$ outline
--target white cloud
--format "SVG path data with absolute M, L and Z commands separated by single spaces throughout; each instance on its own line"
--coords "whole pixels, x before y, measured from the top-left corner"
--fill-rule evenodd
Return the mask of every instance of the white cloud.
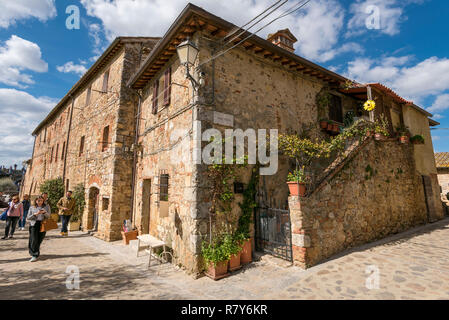
M 378 13 L 379 15 L 379 29 L 378 31 L 384 34 L 392 36 L 398 34 L 400 31 L 400 24 L 408 19 L 404 14 L 404 10 L 406 6 L 412 3 L 421 3 L 425 0 L 356 0 L 350 7 L 350 11 L 353 15 L 347 24 L 348 30 L 346 33 L 346 37 L 357 36 L 370 31 L 371 32 L 376 30 L 366 28 L 366 19 L 372 17 Z M 379 10 L 376 12 L 368 9 L 373 6 Z
M 364 83 L 371 82 L 380 82 L 385 84 L 390 87 L 403 97 L 414 101 L 419 104 L 427 97 L 440 95 L 449 89 L 449 59 L 445 58 L 432 57 L 413 65 L 411 56 L 404 56 L 402 57 L 381 57 L 377 59 L 361 58 L 356 59 L 348 63 L 348 68 L 345 74 L 348 77 Z
M 262 31 L 257 35 L 264 37 L 280 29 L 289 28 L 299 40 L 296 46 L 298 53 L 307 58 L 322 62 L 327 61 L 342 53 L 350 51 L 362 52 L 361 47 L 354 43 L 339 45 L 338 41 L 340 32 L 344 25 L 344 10 L 337 0 L 314 0 L 295 13 L 280 19 Z M 144 0 L 80 0 L 86 9 L 88 15 L 99 19 L 106 38 L 110 41 L 117 36 L 162 36 L 187 4 L 185 0 L 173 0 L 169 1 L 161 0 L 150 1 Z M 237 25 L 242 25 L 260 13 L 275 2 L 271 0 L 235 0 L 221 1 L 197 0 L 195 4 Z M 250 31 L 254 31 L 282 13 L 304 1 L 294 1 L 285 5 Z M 89 26 L 90 35 L 94 39 L 94 43 L 99 47 L 100 34 L 99 25 L 94 23 Z
M 57 70 L 60 72 L 65 73 L 74 73 L 80 75 L 78 76 L 82 76 L 87 70 L 87 68 L 83 65 L 82 61 L 81 64 L 75 64 L 74 62 L 70 61 L 61 66 L 57 66 Z
M 7 28 L 11 25 L 19 21 L 31 18 L 36 18 L 43 22 L 47 21 L 48 19 L 53 18 L 57 15 L 55 4 L 55 0 L 0 0 L 0 28 Z
M 39 46 L 32 42 L 23 39 L 13 34 L 10 39 L 5 42 L 0 48 L 0 82 L 12 86 L 24 87 L 24 85 L 33 83 L 32 77 L 28 74 L 21 73 L 25 70 L 29 70 L 37 72 L 48 72 L 48 64 L 42 60 L 42 54 Z
M 444 94 L 439 96 L 438 96 L 432 105 L 432 106 L 427 109 L 427 111 L 432 112 L 441 112 L 446 110 L 449 109 L 449 94 Z M 435 119 L 436 117 L 438 115 L 435 115 Z
M 11 165 L 15 163 L 20 165 L 22 161 L 30 158 L 34 140 L 31 133 L 57 102 L 56 99 L 45 97 L 35 97 L 26 92 L 13 89 L 0 88 L 0 114 L 2 119 L 5 119 L 4 123 L 0 128 L 0 163 L 3 165 Z

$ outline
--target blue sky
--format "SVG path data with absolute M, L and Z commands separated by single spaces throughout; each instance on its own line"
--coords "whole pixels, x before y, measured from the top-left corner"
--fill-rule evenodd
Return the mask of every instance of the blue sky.
M 33 141 L 31 133 L 35 127 L 76 82 L 115 37 L 120 35 L 161 36 L 185 6 L 188 1 L 176 0 L 82 0 L 78 1 L 56 0 L 0 0 L 0 117 L 3 121 L 0 127 L 0 165 L 18 164 L 31 157 Z M 447 33 L 447 18 L 449 14 L 449 2 L 441 0 L 311 0 L 303 9 L 278 21 L 258 34 L 265 38 L 269 32 L 288 27 L 299 40 L 296 46 L 296 53 L 321 65 L 360 82 L 381 82 L 392 88 L 399 94 L 433 113 L 441 128 L 449 128 L 449 45 Z M 231 0 L 225 1 L 200 0 L 191 2 L 240 26 L 277 1 L 273 0 Z M 80 8 L 80 30 L 66 29 L 66 9 L 70 4 Z M 449 130 L 433 130 L 433 139 L 435 151 L 449 151 Z M 302 1 L 291 0 L 280 8 L 277 15 Z

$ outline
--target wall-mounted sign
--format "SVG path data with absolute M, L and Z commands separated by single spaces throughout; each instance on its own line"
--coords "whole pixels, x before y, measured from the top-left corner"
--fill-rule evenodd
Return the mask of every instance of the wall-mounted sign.
M 214 123 L 217 124 L 229 127 L 233 127 L 234 125 L 234 116 L 230 114 L 226 114 L 214 111 Z

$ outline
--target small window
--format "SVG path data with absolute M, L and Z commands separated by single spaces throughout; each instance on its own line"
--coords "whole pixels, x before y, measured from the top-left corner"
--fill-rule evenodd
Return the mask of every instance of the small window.
M 64 160 L 65 152 L 66 142 L 64 142 L 63 145 L 61 156 L 61 160 Z
M 44 137 L 43 142 L 46 142 L 47 134 L 47 128 L 45 128 Z
M 108 149 L 109 141 L 109 126 L 106 126 L 103 130 L 102 148 L 102 151 L 106 151 Z
M 161 174 L 160 177 L 160 201 L 168 201 L 168 197 L 169 179 L 169 175 L 167 174 Z
M 70 190 L 70 183 L 69 179 L 66 179 L 66 192 Z
M 103 86 L 102 91 L 105 93 L 109 92 L 108 91 L 108 87 L 109 75 L 110 71 L 108 70 L 107 70 L 104 75 L 103 80 Z
M 83 136 L 82 135 L 80 143 L 79 156 L 82 156 L 83 152 L 84 154 L 84 149 L 85 137 Z
M 107 211 L 109 208 L 109 197 L 103 197 L 102 200 L 102 209 L 103 211 Z
M 343 123 L 343 115 L 341 98 L 340 97 L 335 95 L 331 95 L 331 101 L 329 109 L 329 119 L 338 122 Z
M 59 150 L 59 144 L 57 144 L 55 158 L 55 162 L 59 161 L 58 160 Z
M 89 86 L 87 91 L 86 100 L 86 106 L 89 105 L 91 97 L 91 94 L 92 86 Z
M 51 164 L 53 160 L 54 146 L 51 148 L 50 161 Z

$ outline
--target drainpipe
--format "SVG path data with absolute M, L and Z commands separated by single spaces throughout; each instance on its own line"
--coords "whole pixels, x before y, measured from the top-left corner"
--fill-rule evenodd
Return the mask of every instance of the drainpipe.
M 72 102 L 69 121 L 69 126 L 67 134 L 66 145 L 66 147 L 64 151 L 64 156 L 63 175 L 63 180 L 64 186 L 66 189 L 67 184 L 66 183 L 66 178 L 65 180 L 66 174 L 67 158 L 69 146 L 70 136 L 71 129 L 72 123 L 72 119 L 74 107 L 74 100 L 73 96 L 70 95 L 71 99 L 72 97 Z M 65 190 L 66 192 L 69 190 Z
M 26 183 L 26 178 L 27 172 L 28 174 L 31 166 L 32 168 L 32 165 L 34 157 L 36 141 L 36 135 L 34 135 L 34 141 L 32 155 L 31 162 L 27 167 L 27 169 L 24 176 L 23 177 L 21 188 L 21 193 L 20 191 L 21 197 L 23 197 L 25 190 L 24 192 L 25 181 Z M 30 186 L 30 190 L 29 195 L 31 198 L 31 190 L 32 184 Z M 33 183 L 34 179 L 32 179 L 32 183 Z
M 135 188 L 137 168 L 136 169 L 137 163 L 137 148 L 139 136 L 140 121 L 141 115 L 141 109 L 142 97 L 139 91 L 135 90 L 134 91 L 138 97 L 138 107 L 136 117 L 136 121 L 135 136 L 133 152 L 132 178 L 132 183 L 131 212 L 131 221 L 134 229 L 135 225 L 135 221 L 134 216 L 135 212 L 134 208 L 135 204 Z

